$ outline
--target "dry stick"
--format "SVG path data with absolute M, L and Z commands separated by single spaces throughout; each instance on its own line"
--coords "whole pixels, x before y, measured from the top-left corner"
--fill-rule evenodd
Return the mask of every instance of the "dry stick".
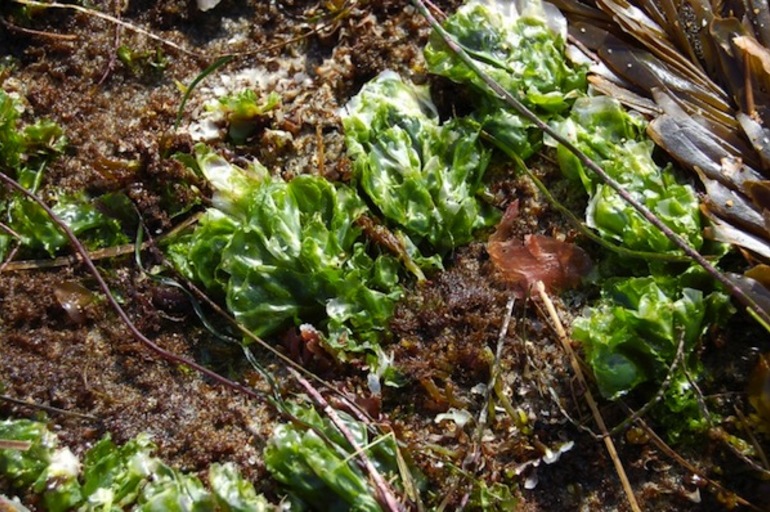
M 80 257 L 76 255 L 58 257 L 53 259 L 10 261 L 5 265 L 0 268 L 0 273 L 7 271 L 31 270 L 47 268 L 52 268 L 64 266 L 73 265 L 80 261 Z M 137 249 L 135 244 L 126 244 L 124 245 L 114 246 L 88 252 L 88 257 L 94 261 L 104 259 L 135 253 Z M 195 214 L 179 224 L 160 237 L 160 239 L 167 239 L 172 237 L 176 234 L 185 229 L 198 220 L 201 214 Z M 144 242 L 139 249 L 143 250 L 150 247 L 150 242 Z M 4 227 L 0 222 L 0 230 Z M 17 238 L 21 237 L 17 234 Z
M 606 448 L 612 460 L 631 508 L 635 512 L 642 512 L 640 508 L 632 489 L 611 437 L 605 423 L 584 376 L 578 360 L 570 344 L 569 339 L 550 298 L 547 294 L 542 281 L 537 281 L 534 286 L 547 310 L 562 346 L 569 358 L 572 367 L 580 384 L 585 391 L 584 396 L 598 426 L 603 435 Z
M 480 69 L 470 56 L 435 19 L 426 6 L 423 0 L 411 0 L 417 8 L 452 51 L 501 99 L 518 113 L 534 124 L 539 129 L 546 133 L 576 156 L 580 162 L 596 174 L 624 200 L 640 213 L 644 218 L 658 229 L 674 244 L 718 281 L 755 316 L 763 323 L 766 328 L 770 330 L 770 313 L 764 310 L 746 293 L 735 284 L 681 237 L 659 219 L 643 204 L 639 202 L 597 164 L 571 142 L 553 129 L 539 118 L 516 98 Z
M 39 260 L 32 260 L 10 261 L 0 269 L 0 273 L 27 270 L 31 270 L 62 267 L 78 263 L 81 259 L 79 256 L 71 255 L 57 257 L 53 259 Z M 115 246 L 88 252 L 88 257 L 94 261 L 102 259 L 111 258 L 134 253 L 135 249 L 135 244 L 124 244 L 126 245 Z M 146 248 L 147 244 L 143 244 L 142 249 Z
M 363 449 L 357 446 L 355 438 L 343 421 L 339 417 L 336 412 L 316 389 L 294 369 L 288 369 L 316 403 L 321 407 L 335 426 L 343 435 L 354 450 L 373 480 L 376 488 L 380 504 L 387 510 L 395 512 L 402 510 L 393 494 L 390 490 L 387 484 L 366 454 Z
M 22 441 L 12 440 L 0 439 L 0 449 L 5 449 L 21 451 L 26 451 L 30 449 L 33 444 L 29 441 Z M 15 510 L 14 508 L 9 510 Z M 2 504 L 1 500 L 0 504 Z
M 98 422 L 103 420 L 95 416 L 88 414 L 76 412 L 36 403 L 32 402 L 28 402 L 6 395 L 0 395 L 0 400 L 26 407 L 28 407 L 48 412 L 70 416 L 96 421 Z
M 77 36 L 63 34 L 59 34 L 35 30 L 18 26 L 11 23 L 4 19 L 0 19 L 0 23 L 5 26 L 8 30 L 24 34 L 52 39 L 68 41 L 73 41 L 77 39 Z
M 194 361 L 164 349 L 148 338 L 137 328 L 121 305 L 117 302 L 108 285 L 94 263 L 89 257 L 87 250 L 68 226 L 38 196 L 23 187 L 4 173 L 0 172 L 0 181 L 4 182 L 7 186 L 22 194 L 40 206 L 66 236 L 72 246 L 81 257 L 83 262 L 97 282 L 111 306 L 131 333 L 133 337 L 162 358 L 172 363 L 185 365 L 193 369 L 217 382 L 233 389 L 239 391 L 252 398 L 262 399 L 263 397 L 252 389 L 224 377 Z

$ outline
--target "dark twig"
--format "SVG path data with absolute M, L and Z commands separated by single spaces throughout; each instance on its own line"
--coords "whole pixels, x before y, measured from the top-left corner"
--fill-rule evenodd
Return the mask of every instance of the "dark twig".
M 483 72 L 470 56 L 439 23 L 422 0 L 412 0 L 413 3 L 427 20 L 433 29 L 464 64 L 468 66 L 486 85 L 489 89 L 513 109 L 574 154 L 582 164 L 596 174 L 624 200 L 640 213 L 644 218 L 662 232 L 671 242 L 702 267 L 715 279 L 719 282 L 754 315 L 766 328 L 770 329 L 770 314 L 758 304 L 681 237 L 659 219 L 643 204 L 638 201 L 604 170 L 571 142 L 553 129 L 487 74 Z

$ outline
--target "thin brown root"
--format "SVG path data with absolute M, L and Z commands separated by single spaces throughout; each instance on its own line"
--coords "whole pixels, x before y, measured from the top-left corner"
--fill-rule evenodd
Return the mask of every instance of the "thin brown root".
M 73 10 L 91 16 L 102 19 L 132 31 L 143 35 L 162 44 L 172 48 L 182 53 L 202 59 L 209 57 L 187 49 L 173 42 L 163 38 L 144 29 L 108 14 L 78 5 L 72 4 L 62 4 L 57 2 L 45 3 L 32 0 L 12 0 L 16 3 L 27 6 L 48 9 L 53 8 L 60 9 Z
M 570 341 L 551 300 L 547 294 L 541 280 L 534 284 L 536 290 L 547 310 L 562 346 L 569 357 L 572 368 L 585 392 L 584 396 L 598 426 L 604 437 L 604 443 L 619 477 L 630 507 L 635 512 L 642 512 L 616 450 L 613 440 L 609 434 L 605 423 L 584 376 L 578 359 L 571 346 Z
M 0 267 L 0 273 L 5 272 L 10 272 L 56 268 L 73 265 L 77 264 L 82 261 L 80 255 L 71 255 L 58 257 L 53 259 L 35 260 L 10 261 L 2 267 Z M 135 252 L 135 244 L 127 244 L 125 245 L 110 247 L 89 252 L 89 258 L 95 261 L 98 260 L 117 257 Z M 141 249 L 145 249 L 148 246 L 144 243 Z
M 102 421 L 98 417 L 88 414 L 76 412 L 36 403 L 22 400 L 5 395 L 0 395 L 0 400 L 18 405 L 61 415 L 81 418 L 98 422 Z
M 20 441 L 12 440 L 0 439 L 0 449 L 4 449 L 22 451 L 26 451 L 30 449 L 33 444 L 29 441 Z
M 9 22 L 4 19 L 0 19 L 0 23 L 10 31 L 43 38 L 70 41 L 74 41 L 78 39 L 76 35 L 60 34 L 35 30 L 18 26 Z
M 709 433 L 711 437 L 720 441 L 738 458 L 754 471 L 758 473 L 758 477 L 763 479 L 770 480 L 770 471 L 752 459 L 744 453 L 736 446 L 731 442 L 730 435 L 723 428 L 714 428 Z M 764 462 L 767 462 L 765 458 Z
M 253 55 L 274 50 L 305 39 L 315 34 L 323 33 L 331 26 L 337 23 L 338 18 L 334 17 L 327 23 L 319 24 L 299 35 L 277 43 L 258 48 L 252 51 L 227 53 L 216 55 L 207 55 L 191 50 L 142 28 L 108 14 L 74 4 L 64 4 L 56 2 L 46 3 L 33 0 L 11 0 L 15 3 L 28 6 L 46 9 L 51 8 L 72 10 L 108 21 L 133 32 L 138 33 L 184 54 L 192 56 L 203 61 L 208 61 L 227 56 L 241 57 Z
M 754 434 L 749 427 L 749 424 L 747 419 L 741 410 L 737 406 L 733 406 L 735 411 L 747 436 L 752 444 L 763 466 L 763 470 L 770 471 L 770 463 L 761 445 Z

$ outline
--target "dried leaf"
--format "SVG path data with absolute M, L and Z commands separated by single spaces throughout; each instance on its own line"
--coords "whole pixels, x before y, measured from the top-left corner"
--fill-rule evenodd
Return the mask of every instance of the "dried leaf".
M 542 281 L 548 291 L 571 289 L 576 287 L 592 268 L 592 263 L 588 255 L 577 245 L 541 235 L 525 235 L 523 242 L 511 239 L 512 223 L 518 214 L 518 202 L 514 202 L 508 208 L 505 215 L 494 234 L 489 239 L 487 249 L 494 264 L 522 297 L 536 281 Z

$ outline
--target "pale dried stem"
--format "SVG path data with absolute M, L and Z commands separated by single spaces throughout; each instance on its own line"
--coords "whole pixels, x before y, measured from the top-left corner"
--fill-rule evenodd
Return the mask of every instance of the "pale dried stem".
M 101 421 L 98 417 L 88 414 L 81 413 L 58 408 L 56 407 L 26 401 L 6 395 L 0 395 L 0 400 L 20 406 L 27 407 L 52 413 L 75 417 L 96 421 Z
M 3 19 L 0 19 L 0 23 L 6 27 L 10 31 L 43 38 L 67 41 L 72 41 L 77 40 L 77 36 L 65 34 L 60 34 L 35 30 L 15 25 Z
M 641 512 L 641 510 L 616 449 L 599 409 L 581 369 L 580 363 L 572 348 L 570 340 L 559 318 L 552 301 L 546 292 L 542 281 L 537 281 L 534 286 L 540 298 L 545 306 L 563 349 L 568 356 L 573 370 L 580 384 L 585 391 L 584 397 L 603 436 L 603 441 L 619 477 L 631 509 L 635 512 Z
M 505 314 L 498 338 L 495 356 L 491 373 L 485 392 L 484 399 L 484 404 L 480 411 L 474 436 L 473 453 L 471 457 L 464 459 L 461 469 L 466 470 L 468 465 L 478 466 L 481 453 L 482 437 L 488 422 L 488 416 L 491 403 L 492 395 L 495 389 L 495 385 L 500 373 L 500 367 L 504 343 L 511 321 L 513 309 L 515 302 L 515 295 L 512 294 L 507 302 Z
M 30 449 L 33 444 L 29 441 L 22 441 L 12 440 L 0 439 L 0 449 L 6 450 L 26 451 Z M 6 510 L 1 508 L 0 508 L 0 510 Z M 11 510 L 17 510 L 15 509 L 8 509 Z
M 0 269 L 0 273 L 5 272 L 57 268 L 76 264 L 81 261 L 81 255 L 77 255 L 63 256 L 52 259 L 38 260 L 32 260 L 10 261 Z M 125 244 L 125 245 L 109 247 L 101 249 L 88 252 L 88 257 L 95 261 L 102 259 L 112 258 L 134 253 L 136 249 L 134 244 Z M 142 248 L 143 250 L 147 247 L 145 243 Z

